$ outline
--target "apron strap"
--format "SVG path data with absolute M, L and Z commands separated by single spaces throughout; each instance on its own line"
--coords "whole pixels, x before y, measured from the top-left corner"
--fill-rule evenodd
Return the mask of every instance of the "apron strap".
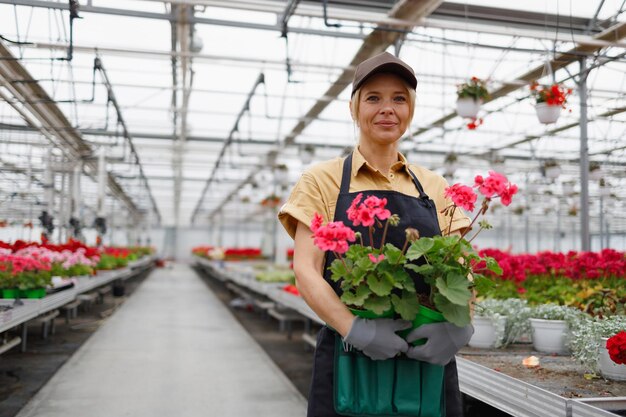
M 420 194 L 420 198 L 429 198 L 424 191 L 422 186 L 421 184 L 414 173 L 407 167 L 407 169 L 411 176 L 415 185 L 418 190 Z
M 343 168 L 342 179 L 340 189 L 340 194 L 348 194 L 349 190 L 351 177 L 352 159 L 352 152 L 344 159 Z

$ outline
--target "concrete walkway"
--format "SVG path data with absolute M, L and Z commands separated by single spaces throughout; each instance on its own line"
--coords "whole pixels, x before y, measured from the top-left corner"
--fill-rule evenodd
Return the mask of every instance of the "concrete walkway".
M 20 412 L 17 417 L 126 417 L 152 417 L 169 416 L 186 417 L 305 416 L 306 401 L 269 358 L 193 271 L 185 265 L 174 265 L 173 269 L 156 269 L 122 306 L 76 353 Z

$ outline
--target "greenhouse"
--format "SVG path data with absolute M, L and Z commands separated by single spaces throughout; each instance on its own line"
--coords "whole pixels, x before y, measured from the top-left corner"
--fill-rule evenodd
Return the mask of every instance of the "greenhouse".
M 454 0 L 0 0 L 0 416 L 402 416 L 626 416 L 626 6 L 623 0 L 552 1 Z

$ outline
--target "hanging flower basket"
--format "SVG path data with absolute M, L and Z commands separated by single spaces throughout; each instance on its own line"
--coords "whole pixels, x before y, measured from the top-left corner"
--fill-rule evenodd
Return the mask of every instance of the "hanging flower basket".
M 473 76 L 470 80 L 457 86 L 457 100 L 456 104 L 457 114 L 462 117 L 475 119 L 484 100 L 488 98 L 489 96 L 485 81 Z
M 550 124 L 556 122 L 560 116 L 561 111 L 562 107 L 557 105 L 550 105 L 544 102 L 536 104 L 535 108 L 537 116 L 539 120 L 542 124 Z
M 456 110 L 458 115 L 465 118 L 476 118 L 479 111 L 483 102 L 482 100 L 476 100 L 472 98 L 458 98 L 456 104 Z
M 572 92 L 572 89 L 567 89 L 558 84 L 554 84 L 549 86 L 540 86 L 537 82 L 533 82 L 530 86 L 531 93 L 536 101 L 535 107 L 538 118 L 541 123 L 546 124 L 556 123 L 560 115 L 561 109 L 566 108 L 567 98 Z

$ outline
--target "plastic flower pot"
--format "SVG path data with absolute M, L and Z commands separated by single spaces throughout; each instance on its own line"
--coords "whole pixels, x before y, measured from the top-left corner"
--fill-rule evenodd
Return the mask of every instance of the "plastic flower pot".
M 35 289 L 21 290 L 20 293 L 21 298 L 32 299 L 36 299 L 45 297 L 46 293 L 46 292 L 45 288 L 39 288 Z
M 6 299 L 13 299 L 18 298 L 20 294 L 20 290 L 16 288 L 10 288 L 6 289 L 1 289 L 0 292 L 1 298 Z
M 458 98 L 456 102 L 456 111 L 459 116 L 466 118 L 475 118 L 477 115 L 483 102 L 482 100 L 476 100 L 472 98 L 466 98 Z
M 411 331 L 424 324 L 437 323 L 446 321 L 444 317 L 441 313 L 420 304 L 418 313 L 412 323 L 412 328 L 399 332 L 402 337 L 406 338 Z M 412 342 L 412 345 L 416 346 L 418 345 L 422 345 L 426 343 L 426 339 L 419 339 Z
M 599 357 L 598 364 L 601 375 L 607 379 L 622 381 L 626 381 L 626 365 L 622 364 L 617 364 L 610 358 L 608 350 L 606 347 L 606 345 L 608 338 L 601 338 L 600 342 Z
M 468 344 L 470 347 L 481 348 L 494 348 L 496 343 L 496 329 L 494 325 L 493 320 L 487 317 L 478 316 L 474 316 L 472 321 L 474 328 L 474 333 Z
M 558 105 L 550 105 L 544 102 L 535 105 L 536 114 L 540 122 L 544 124 L 548 124 L 555 123 L 559 118 L 562 107 Z
M 531 318 L 530 322 L 532 329 L 533 346 L 538 352 L 554 354 L 568 354 L 569 351 L 565 344 L 568 331 L 568 326 L 566 321 L 562 320 L 548 320 Z

